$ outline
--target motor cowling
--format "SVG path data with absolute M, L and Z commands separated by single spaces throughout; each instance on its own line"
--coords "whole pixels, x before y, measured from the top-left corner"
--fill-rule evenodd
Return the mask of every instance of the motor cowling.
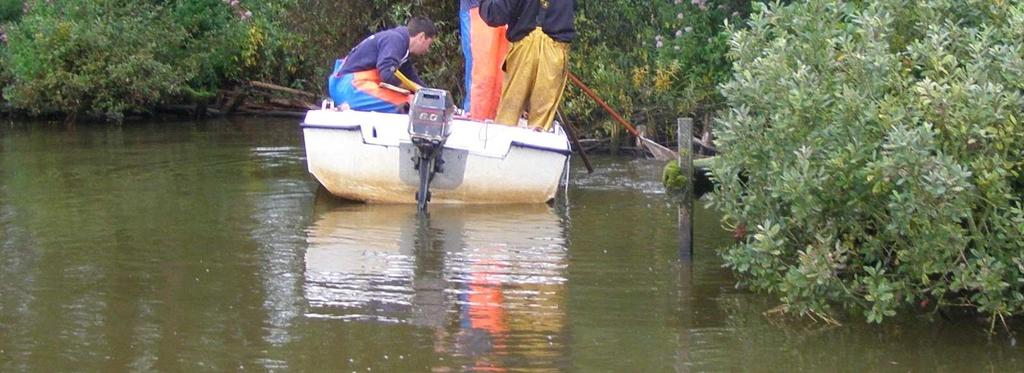
M 422 88 L 416 92 L 409 111 L 410 120 L 408 130 L 411 140 L 418 146 L 429 144 L 435 146 L 443 143 L 450 134 L 450 123 L 455 111 L 455 104 L 449 92 L 445 90 L 429 88 Z

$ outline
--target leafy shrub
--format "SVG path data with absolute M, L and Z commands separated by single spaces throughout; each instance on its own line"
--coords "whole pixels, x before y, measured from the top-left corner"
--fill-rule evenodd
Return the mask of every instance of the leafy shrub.
M 571 53 L 571 69 L 596 91 L 614 108 L 635 123 L 645 125 L 653 132 L 650 137 L 666 142 L 674 141 L 676 118 L 684 116 L 696 117 L 698 128 L 707 126 L 712 113 L 720 107 L 723 100 L 717 92 L 717 85 L 728 79 L 731 66 L 724 57 L 727 50 L 724 21 L 741 19 L 749 13 L 749 0 L 665 1 L 610 0 L 606 1 L 581 1 L 576 25 L 580 35 Z M 610 120 L 607 114 L 587 97 L 570 88 L 565 106 L 568 113 L 584 123 L 601 123 L 594 131 L 599 135 L 617 136 L 621 130 L 619 124 Z M 628 30 L 628 32 L 609 32 L 609 30 Z
M 9 30 L 9 45 L 6 65 L 10 72 L 11 82 L 4 90 L 4 96 L 17 107 L 37 113 L 42 111 L 85 112 L 104 115 L 116 120 L 126 111 L 144 111 L 161 102 L 203 100 L 224 86 L 248 79 L 266 79 L 289 83 L 301 77 L 304 69 L 296 35 L 288 31 L 278 22 L 285 10 L 285 0 L 254 2 L 246 7 L 217 0 L 141 1 L 114 0 L 53 2 L 38 0 L 29 2 L 29 12 Z
M 721 90 L 730 108 L 717 127 L 720 156 L 713 168 L 720 185 L 711 202 L 726 213 L 726 223 L 751 233 L 742 242 L 720 251 L 726 262 L 751 288 L 777 294 L 787 309 L 803 314 L 827 314 L 835 304 L 861 311 L 869 321 L 878 322 L 912 306 L 945 307 L 966 306 L 997 318 L 1021 313 L 1024 308 L 1024 211 L 1021 204 L 1024 132 L 1020 126 L 1024 64 L 1020 41 L 1024 35 L 1024 4 L 962 0 L 846 2 L 813 0 L 787 5 L 758 6 L 748 23 L 750 30 L 734 30 L 730 42 L 734 76 Z
M 660 88 L 658 94 L 673 98 L 673 102 L 657 102 L 658 106 L 670 110 L 667 114 L 671 116 L 692 115 L 703 125 L 710 125 L 709 120 L 712 115 L 722 108 L 724 100 L 717 87 L 729 79 L 732 71 L 731 64 L 726 57 L 728 36 L 724 29 L 726 23 L 736 24 L 748 16 L 750 9 L 750 1 L 719 1 L 709 0 L 687 1 L 675 0 L 672 4 L 662 3 L 660 11 L 662 26 L 654 41 L 656 48 L 654 77 L 644 80 L 652 81 L 655 88 Z M 667 74 L 671 79 L 660 78 Z
M 279 0 L 277 1 L 254 1 L 245 3 L 253 15 L 248 21 L 239 24 L 243 25 L 239 39 L 243 41 L 240 55 L 231 60 L 238 68 L 237 75 L 228 74 L 229 78 L 244 80 L 264 80 L 304 89 L 309 85 L 310 76 L 319 65 L 307 56 L 322 49 L 323 47 L 306 43 L 306 37 L 289 28 L 290 9 L 296 4 L 296 0 Z
M 4 86 L 8 85 L 10 81 L 10 77 L 7 59 L 7 29 L 9 22 L 19 19 L 22 12 L 22 5 L 20 1 L 4 0 L 0 0 L 0 86 Z M 1 94 L 0 96 L 0 102 L 4 101 Z
M 639 92 L 647 88 L 647 82 L 634 83 L 632 72 L 637 69 L 648 69 L 652 62 L 653 44 L 646 41 L 652 40 L 656 32 L 657 9 L 650 6 L 649 2 L 634 0 L 608 0 L 604 1 L 580 1 L 576 16 L 577 39 L 573 42 L 570 54 L 570 71 L 577 75 L 612 107 L 636 124 L 648 124 L 653 122 L 644 117 L 648 112 L 642 98 L 651 96 L 651 90 L 646 94 Z M 611 136 L 617 139 L 623 131 L 620 124 L 611 120 L 610 116 L 569 82 L 562 106 L 568 116 L 576 118 L 573 122 L 589 128 L 591 132 L 599 136 Z M 630 32 L 618 32 L 626 29 Z
M 175 26 L 180 28 L 180 40 L 176 43 L 167 44 L 165 60 L 171 61 L 182 70 L 189 72 L 189 86 L 201 92 L 215 89 L 225 82 L 240 79 L 243 72 L 239 63 L 243 48 L 252 42 L 247 38 L 247 23 L 240 22 L 238 15 L 234 14 L 231 8 L 219 0 L 193 0 L 170 2 L 165 10 L 166 15 Z
M 161 58 L 167 43 L 177 45 L 182 33 L 162 17 L 156 7 L 132 6 L 116 1 L 72 1 L 56 6 L 39 0 L 20 23 L 9 29 L 8 62 L 13 81 L 4 90 L 4 96 L 16 106 L 34 112 L 57 110 L 72 113 L 88 111 L 116 116 L 126 110 L 136 108 L 177 92 L 188 74 Z
M 0 0 L 0 24 L 15 21 L 19 19 L 23 12 L 23 1 L 19 0 Z

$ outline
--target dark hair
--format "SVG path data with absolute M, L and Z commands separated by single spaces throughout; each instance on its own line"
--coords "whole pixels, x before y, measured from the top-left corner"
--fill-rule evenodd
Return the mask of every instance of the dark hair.
M 414 37 L 421 33 L 425 33 L 428 38 L 435 38 L 438 32 L 433 22 L 428 17 L 418 16 L 409 20 L 407 26 L 410 37 Z

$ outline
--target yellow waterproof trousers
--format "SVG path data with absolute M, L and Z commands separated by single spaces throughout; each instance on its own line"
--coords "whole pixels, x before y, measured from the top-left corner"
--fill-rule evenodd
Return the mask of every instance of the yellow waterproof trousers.
M 547 35 L 538 27 L 522 40 L 511 44 L 505 63 L 506 73 L 495 122 L 514 126 L 518 124 L 518 120 L 524 111 L 528 112 L 528 124 L 530 128 L 548 130 L 553 120 L 566 84 L 567 76 L 569 44 L 556 41 Z

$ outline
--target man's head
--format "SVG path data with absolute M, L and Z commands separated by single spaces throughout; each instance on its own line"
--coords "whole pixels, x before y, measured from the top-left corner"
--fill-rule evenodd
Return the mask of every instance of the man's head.
M 411 19 L 408 23 L 407 27 L 409 32 L 410 38 L 409 50 L 412 55 L 422 55 L 426 54 L 430 47 L 434 38 L 437 34 L 437 30 L 432 21 L 425 17 L 419 16 Z

